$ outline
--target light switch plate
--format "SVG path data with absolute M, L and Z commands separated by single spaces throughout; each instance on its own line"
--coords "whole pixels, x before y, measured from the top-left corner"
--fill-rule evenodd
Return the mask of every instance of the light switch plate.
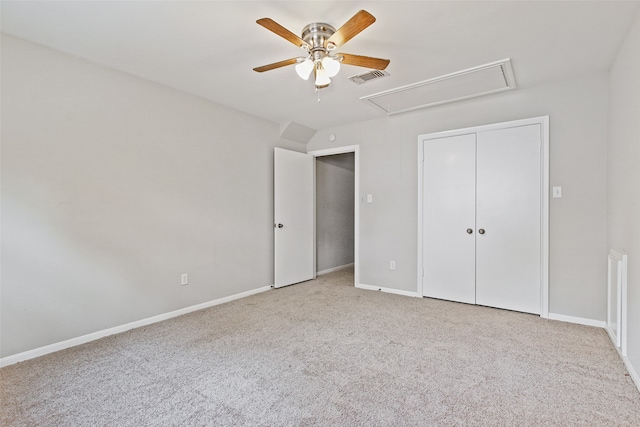
M 552 197 L 555 198 L 562 198 L 562 187 L 560 186 L 554 186 L 552 190 Z

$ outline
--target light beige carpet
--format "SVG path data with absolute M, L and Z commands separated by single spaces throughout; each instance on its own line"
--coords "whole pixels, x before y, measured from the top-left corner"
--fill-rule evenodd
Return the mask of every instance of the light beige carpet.
M 453 425 L 488 426 L 640 426 L 640 397 L 604 330 L 542 319 L 532 315 L 428 299 L 413 298 L 356 289 L 348 272 L 338 272 L 301 284 L 260 294 L 0 369 L 1 426 L 449 426 Z

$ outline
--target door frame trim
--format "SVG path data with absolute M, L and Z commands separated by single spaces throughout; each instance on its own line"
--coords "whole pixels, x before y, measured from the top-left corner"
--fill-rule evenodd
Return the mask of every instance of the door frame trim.
M 424 141 L 441 138 L 493 130 L 537 124 L 541 125 L 541 233 L 541 310 L 540 317 L 549 319 L 549 169 L 549 116 L 543 116 L 458 129 L 418 135 L 418 214 L 417 253 L 418 257 L 417 268 L 417 295 L 422 298 L 423 294 L 422 278 L 424 269 L 423 262 L 423 249 L 422 245 L 423 225 L 423 175 Z
M 352 145 L 320 150 L 311 151 L 307 153 L 311 155 L 315 158 L 337 154 L 354 153 L 354 286 L 358 286 L 360 274 L 359 265 L 359 239 L 360 205 L 359 201 L 360 187 L 360 176 L 359 145 Z M 317 270 L 315 253 L 316 241 L 316 232 L 315 219 L 316 207 L 314 206 L 314 276 Z M 314 203 L 315 205 L 315 181 L 316 177 L 315 170 L 315 161 L 314 164 Z

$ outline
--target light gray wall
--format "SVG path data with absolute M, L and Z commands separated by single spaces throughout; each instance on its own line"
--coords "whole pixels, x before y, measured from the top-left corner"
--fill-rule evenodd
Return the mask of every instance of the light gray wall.
M 318 272 L 353 263 L 354 259 L 354 201 L 355 157 L 354 153 L 345 153 L 316 158 L 316 250 L 317 264 L 316 268 Z
M 607 218 L 608 238 L 608 247 L 624 251 L 628 257 L 628 352 L 627 356 L 635 371 L 640 374 L 640 78 L 640 12 L 639 12 L 610 71 L 609 82 L 610 97 L 609 106 L 609 130 L 607 187 L 608 191 L 608 214 Z
M 167 312 L 273 284 L 273 146 L 305 151 L 303 145 L 279 139 L 278 125 L 230 109 L 9 36 L 2 36 L 2 130 L 2 190 L 1 357 L 10 355 Z M 180 286 L 180 273 L 189 273 L 190 285 Z
M 362 203 L 360 209 L 360 271 L 362 284 L 416 292 L 417 280 L 417 137 L 421 134 L 546 115 L 550 115 L 550 185 L 563 187 L 563 198 L 550 200 L 550 313 L 604 321 L 606 314 L 606 158 L 608 78 L 606 74 L 568 80 L 533 88 L 520 88 L 516 90 L 337 128 L 320 130 L 309 144 L 309 151 L 335 147 L 342 141 L 360 145 L 360 200 L 367 193 L 373 194 L 373 203 Z M 328 143 L 329 133 L 338 136 L 335 143 Z M 396 260 L 396 270 L 389 270 L 389 260 Z

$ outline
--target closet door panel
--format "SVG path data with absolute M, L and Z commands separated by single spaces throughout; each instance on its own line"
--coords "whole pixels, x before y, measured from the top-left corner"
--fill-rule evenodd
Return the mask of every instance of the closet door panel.
M 475 304 L 475 134 L 429 140 L 424 142 L 423 193 L 423 296 Z
M 477 133 L 477 158 L 476 219 L 479 232 L 476 236 L 476 300 L 477 304 L 531 313 L 540 314 L 541 258 L 541 208 L 540 124 Z

